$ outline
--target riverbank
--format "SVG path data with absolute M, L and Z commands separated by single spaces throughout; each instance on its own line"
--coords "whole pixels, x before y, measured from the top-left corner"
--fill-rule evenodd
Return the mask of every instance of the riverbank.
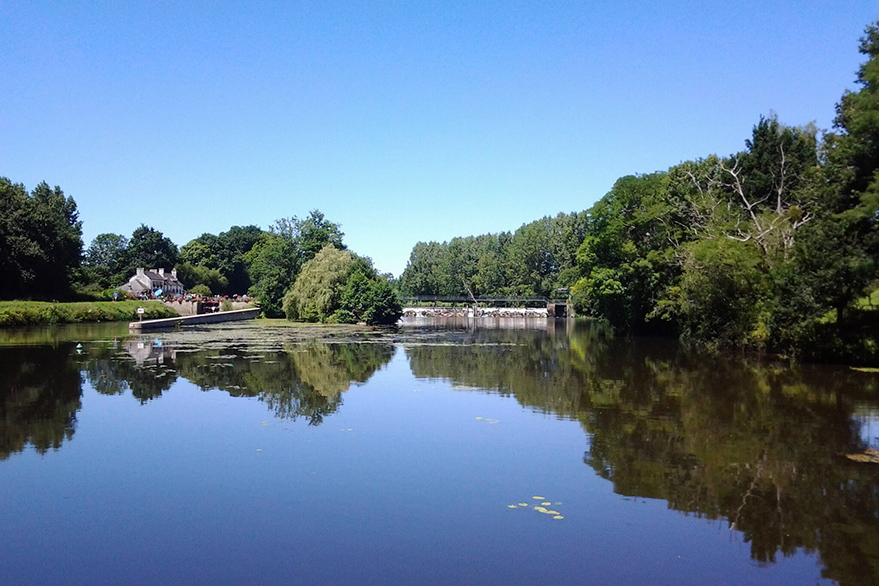
M 74 302 L 0 301 L 0 327 L 108 322 L 115 321 L 131 321 L 138 318 L 137 308 L 144 308 L 143 319 L 156 319 L 178 316 L 177 312 L 158 301 L 134 301 L 127 300 L 115 302 Z

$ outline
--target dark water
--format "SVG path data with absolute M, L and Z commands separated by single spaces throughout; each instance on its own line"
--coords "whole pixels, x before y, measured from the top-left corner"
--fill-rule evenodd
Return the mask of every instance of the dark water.
M 0 332 L 0 584 L 879 584 L 879 464 L 863 462 L 879 444 L 879 374 L 839 367 L 793 366 L 751 360 L 694 357 L 663 341 L 609 339 L 589 327 L 530 322 L 517 330 L 464 324 L 458 327 L 417 324 L 392 332 L 338 328 L 297 329 L 251 324 L 129 338 L 118 326 Z

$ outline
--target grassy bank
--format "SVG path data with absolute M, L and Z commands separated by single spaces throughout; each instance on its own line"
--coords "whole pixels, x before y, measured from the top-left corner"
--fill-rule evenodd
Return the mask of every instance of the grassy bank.
M 151 319 L 177 316 L 174 310 L 156 301 L 83 302 L 63 303 L 28 301 L 0 301 L 0 327 L 54 324 L 120 321 L 132 321 L 137 319 L 137 307 L 145 308 L 144 319 Z

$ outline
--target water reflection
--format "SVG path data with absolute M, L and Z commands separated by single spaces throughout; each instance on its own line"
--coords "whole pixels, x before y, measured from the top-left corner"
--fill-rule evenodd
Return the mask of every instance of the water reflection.
M 0 460 L 6 460 L 11 453 L 18 452 L 30 445 L 41 453 L 60 448 L 64 440 L 69 440 L 74 434 L 76 423 L 76 415 L 81 406 L 81 379 L 78 366 L 69 359 L 74 345 L 69 344 L 56 347 L 12 347 L 0 348 Z
M 622 495 L 663 499 L 670 508 L 695 516 L 724 520 L 743 536 L 755 561 L 770 562 L 803 549 L 820 553 L 825 576 L 844 584 L 879 583 L 879 466 L 847 459 L 879 444 L 877 388 L 879 375 L 840 368 L 786 365 L 742 359 L 705 359 L 687 353 L 663 341 L 612 339 L 596 329 L 549 321 L 538 328 L 508 330 L 455 323 L 443 331 L 419 323 L 368 343 L 283 343 L 257 351 L 250 343 L 224 343 L 203 347 L 149 337 L 117 341 L 105 335 L 78 353 L 74 343 L 54 340 L 46 346 L 0 346 L 0 460 L 31 445 L 42 453 L 73 438 L 84 378 L 99 394 L 116 395 L 129 393 L 143 404 L 162 396 L 181 378 L 204 390 L 219 389 L 233 396 L 257 397 L 278 417 L 317 425 L 341 408 L 345 390 L 367 381 L 392 358 L 396 344 L 402 345 L 415 378 L 448 380 L 461 391 L 488 391 L 510 396 L 530 410 L 578 421 L 585 432 L 583 462 Z
M 649 340 L 637 342 L 607 339 L 593 331 L 573 331 L 567 342 L 552 336 L 531 336 L 518 345 L 505 345 L 506 335 L 483 332 L 480 346 L 413 346 L 406 349 L 415 376 L 447 379 L 462 388 L 481 388 L 512 395 L 525 407 L 579 420 L 590 439 L 583 461 L 611 483 L 618 494 L 667 500 L 669 507 L 696 516 L 727 519 L 730 527 L 741 532 L 755 560 L 766 563 L 803 549 L 821 553 L 825 575 L 846 585 L 879 582 L 879 466 L 849 461 L 844 455 L 862 452 L 871 445 L 872 419 L 863 417 L 865 401 L 875 406 L 877 376 L 848 370 L 809 366 L 796 367 L 743 360 L 703 360 Z
M 324 417 L 336 411 L 342 403 L 341 395 L 353 384 L 365 382 L 392 357 L 394 349 L 391 344 L 322 344 L 290 345 L 283 351 L 252 353 L 245 348 L 234 346 L 201 351 L 166 343 L 159 339 L 137 338 L 120 344 L 90 345 L 89 356 L 81 358 L 81 366 L 89 383 L 101 394 L 121 394 L 127 392 L 143 403 L 161 396 L 181 377 L 205 390 L 218 389 L 235 396 L 257 397 L 269 407 L 277 417 L 292 419 L 303 417 L 312 425 L 320 424 Z
M 292 345 L 284 351 L 250 354 L 245 349 L 233 348 L 193 353 L 178 353 L 175 363 L 180 375 L 205 390 L 217 388 L 233 395 L 259 397 L 278 417 L 290 419 L 304 418 L 312 425 L 320 424 L 326 416 L 336 411 L 342 403 L 342 394 L 354 383 L 364 383 L 393 356 L 393 346 L 386 344 L 310 344 L 302 346 Z

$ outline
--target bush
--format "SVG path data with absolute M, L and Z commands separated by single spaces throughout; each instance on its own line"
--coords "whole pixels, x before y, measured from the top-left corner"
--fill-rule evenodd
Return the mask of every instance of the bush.
M 189 290 L 189 294 L 200 296 L 211 296 L 212 292 L 210 288 L 206 285 L 202 284 L 197 284 Z

